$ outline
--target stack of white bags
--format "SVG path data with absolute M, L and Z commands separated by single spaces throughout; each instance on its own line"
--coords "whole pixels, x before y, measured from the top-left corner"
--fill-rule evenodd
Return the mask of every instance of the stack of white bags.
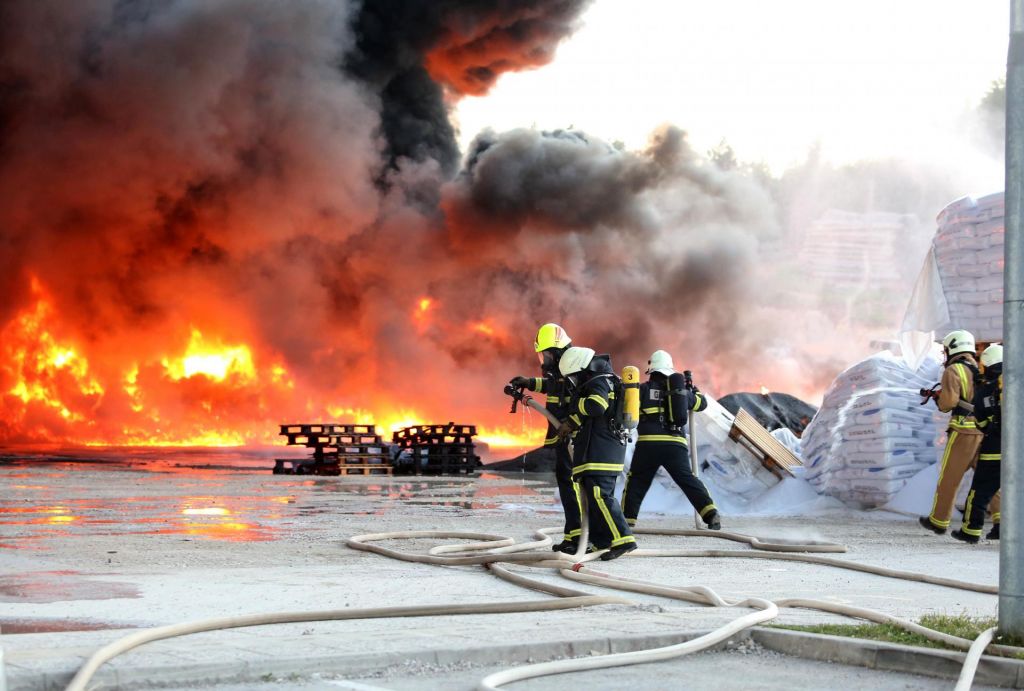
M 826 393 L 821 407 L 803 434 L 801 448 L 805 469 L 805 478 L 820 493 L 836 497 L 849 505 L 871 508 L 884 505 L 906 484 L 907 480 L 937 460 L 936 438 L 943 431 L 944 421 L 936 422 L 936 409 L 933 403 L 921 407 L 919 389 L 932 387 L 941 378 L 941 363 L 933 352 L 929 354 L 915 371 L 908 367 L 902 358 L 884 352 L 857 363 L 840 374 Z
M 1001 339 L 1002 325 L 1004 227 L 1004 194 L 1000 192 L 975 199 L 966 196 L 948 205 L 937 217 L 938 227 L 933 243 L 937 267 L 949 311 L 949 327 L 970 330 L 978 340 L 992 341 Z

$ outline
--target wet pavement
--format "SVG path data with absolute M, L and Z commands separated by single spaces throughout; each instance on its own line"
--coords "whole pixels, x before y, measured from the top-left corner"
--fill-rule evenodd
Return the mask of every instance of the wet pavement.
M 66 458 L 48 462 L 0 457 L 0 482 L 7 489 L 0 498 L 0 631 L 12 688 L 49 688 L 32 684 L 66 678 L 96 647 L 136 628 L 255 613 L 335 610 L 393 605 L 512 601 L 545 597 L 501 580 L 479 567 L 441 567 L 397 561 L 347 548 L 345 538 L 362 533 L 413 530 L 479 531 L 528 540 L 536 529 L 562 522 L 552 478 L 522 474 L 426 477 L 337 476 L 327 477 L 272 475 L 273 460 L 247 459 L 251 466 L 229 464 L 228 456 L 146 455 L 143 461 L 88 463 Z M 305 674 L 313 652 L 319 651 L 324 670 L 364 665 L 361 651 L 375 651 L 373 669 L 416 653 L 430 660 L 491 644 L 514 652 L 560 640 L 703 630 L 733 618 L 736 613 L 641 597 L 638 607 L 611 614 L 597 611 L 487 616 L 481 619 L 403 619 L 294 625 L 204 634 L 132 653 L 109 666 L 110 679 L 144 678 L 155 669 L 172 681 L 197 683 L 189 674 L 216 667 L 220 681 L 238 674 L 250 681 L 272 673 Z M 993 614 L 996 597 L 809 565 L 739 560 L 628 558 L 602 565 L 602 570 L 662 584 L 710 584 L 727 597 L 822 597 L 916 618 L 925 612 Z M 990 583 L 997 581 L 998 545 L 965 546 L 923 531 L 911 520 L 885 520 L 853 512 L 841 516 L 777 518 L 727 517 L 729 528 L 750 534 L 832 539 L 851 546 L 850 559 Z M 644 535 L 642 547 L 723 548 L 722 542 L 703 536 L 684 539 Z M 810 610 L 787 610 L 779 619 L 796 625 L 837 619 Z M 642 517 L 646 525 L 688 527 L 691 517 Z M 435 679 L 414 682 L 409 688 L 431 688 L 455 679 L 443 668 Z M 432 541 L 412 540 L 400 548 L 422 553 Z M 529 572 L 554 584 L 566 585 L 557 574 Z
M 433 477 L 405 476 L 368 476 L 304 477 L 271 475 L 272 460 L 240 453 L 204 455 L 193 452 L 164 452 L 162 456 L 127 454 L 122 458 L 98 460 L 91 459 L 0 457 L 0 475 L 9 489 L 0 499 L 0 555 L 5 550 L 52 550 L 54 539 L 120 535 L 180 535 L 186 540 L 252 542 L 280 540 L 282 531 L 305 530 L 307 517 L 318 515 L 375 515 L 403 504 L 471 511 L 497 509 L 512 502 L 546 509 L 554 506 L 554 487 L 547 479 L 532 477 L 495 486 L 478 483 L 480 479 L 504 480 L 501 476 L 484 472 L 471 476 Z M 97 497 L 95 489 L 76 488 L 76 477 L 110 474 L 111 484 Z M 353 495 L 362 501 L 346 502 L 344 507 L 320 501 L 323 494 Z M 6 585 L 0 579 L 0 602 Z

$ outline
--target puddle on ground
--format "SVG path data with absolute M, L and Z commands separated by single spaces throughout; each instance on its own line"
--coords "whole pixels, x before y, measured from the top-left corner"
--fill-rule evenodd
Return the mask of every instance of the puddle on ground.
M 54 539 L 132 534 L 179 535 L 186 539 L 232 542 L 258 542 L 279 539 L 285 531 L 292 533 L 314 529 L 335 515 L 381 515 L 398 505 L 432 506 L 447 511 L 533 507 L 543 510 L 556 501 L 551 478 L 502 475 L 484 472 L 477 476 L 394 476 L 390 477 L 342 476 L 303 477 L 273 475 L 265 457 L 255 454 L 239 466 L 226 465 L 232 458 L 245 456 L 237 451 L 228 454 L 168 451 L 127 452 L 122 458 L 94 460 L 59 457 L 0 456 L 0 480 L 14 480 L 0 499 L 0 549 L 60 549 Z M 184 467 L 183 459 L 195 467 Z M 76 481 L 88 474 L 88 481 Z
M 32 572 L 0 576 L 0 602 L 25 603 L 47 603 L 80 600 L 104 600 L 139 597 L 139 590 L 135 585 L 113 581 L 75 571 L 61 570 Z

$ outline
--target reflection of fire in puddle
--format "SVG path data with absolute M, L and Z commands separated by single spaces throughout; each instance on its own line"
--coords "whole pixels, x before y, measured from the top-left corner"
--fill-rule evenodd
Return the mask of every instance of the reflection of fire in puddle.
M 103 580 L 93 580 L 90 575 L 75 571 L 46 571 L 0 576 L 0 602 L 22 602 L 43 603 L 78 600 L 101 600 L 139 597 L 139 589 L 132 584 Z
M 60 549 L 56 538 L 129 535 L 181 535 L 186 540 L 253 542 L 277 540 L 284 531 L 299 532 L 322 528 L 333 515 L 383 515 L 396 506 L 409 505 L 435 507 L 445 510 L 504 509 L 511 503 L 547 508 L 556 500 L 550 479 L 508 477 L 485 472 L 477 476 L 320 477 L 304 478 L 271 475 L 268 467 L 243 466 L 231 468 L 209 466 L 164 470 L 173 463 L 149 455 L 143 463 L 77 463 L 66 459 L 17 461 L 0 457 L 0 478 L 13 481 L 0 499 L 0 549 Z M 103 482 L 99 497 L 90 485 L 115 470 L 127 473 Z M 194 454 L 187 459 L 193 463 L 203 458 Z

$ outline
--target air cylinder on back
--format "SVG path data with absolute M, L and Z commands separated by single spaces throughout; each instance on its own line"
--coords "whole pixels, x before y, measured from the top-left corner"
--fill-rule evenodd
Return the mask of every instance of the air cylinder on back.
M 678 372 L 675 372 L 668 376 L 668 395 L 667 408 L 666 412 L 668 421 L 671 425 L 681 427 L 687 423 L 689 397 L 687 393 L 684 375 Z
M 639 371 L 637 367 L 627 366 L 622 369 L 622 379 L 623 399 L 621 413 L 621 427 L 626 430 L 633 430 L 638 426 L 640 412 L 639 379 Z

